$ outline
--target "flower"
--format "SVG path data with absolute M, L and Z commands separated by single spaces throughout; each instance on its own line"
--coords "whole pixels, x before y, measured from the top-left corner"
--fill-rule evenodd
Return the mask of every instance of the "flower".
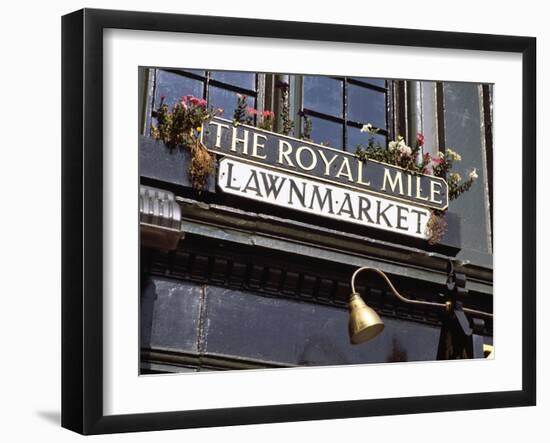
M 461 157 L 460 154 L 459 154 L 451 149 L 452 148 L 447 148 L 447 150 L 446 150 L 450 158 L 455 161 L 461 161 Z
M 422 133 L 417 133 L 416 138 L 416 139 L 418 146 L 423 146 L 424 144 L 425 137 L 424 136 Z
M 203 107 L 205 107 L 207 103 L 206 99 L 200 99 L 194 96 L 190 95 L 186 95 L 181 98 L 181 103 L 186 109 L 186 105 L 189 104 L 196 106 Z
M 478 177 L 477 171 L 475 167 L 469 174 L 469 178 L 472 180 L 476 180 Z
M 257 113 L 256 109 L 255 109 L 251 107 L 247 107 L 246 110 L 246 112 L 250 115 L 255 115 Z
M 392 152 L 396 150 L 402 155 L 411 155 L 412 153 L 412 149 L 408 146 L 406 144 L 403 137 L 398 135 L 397 140 L 390 141 L 388 145 L 389 151 Z M 376 133 L 377 130 L 372 131 Z M 368 126 L 367 124 L 363 127 Z
M 274 117 L 274 113 L 272 111 L 266 110 L 267 111 L 263 111 L 262 114 L 261 114 L 264 119 L 269 119 Z
M 196 106 L 203 106 L 206 104 L 206 100 L 202 99 L 199 99 L 195 97 L 192 97 L 190 100 L 191 103 Z
M 458 182 L 461 181 L 461 176 L 457 173 L 452 173 L 449 175 L 449 179 L 452 181 Z
M 378 132 L 378 129 L 373 127 L 374 126 L 370 123 L 366 123 L 368 124 L 363 125 L 360 131 L 361 132 L 366 132 L 370 134 L 374 134 Z
M 444 164 L 444 159 L 442 158 L 432 158 L 432 160 L 431 161 L 433 166 L 440 166 L 443 162 Z
M 410 156 L 412 153 L 412 149 L 408 146 L 406 144 L 402 138 L 401 139 L 397 144 L 397 145 L 396 149 L 403 155 L 405 155 Z
M 424 161 L 426 162 L 430 162 L 431 158 L 431 156 L 429 152 L 425 153 L 423 157 L 424 157 Z

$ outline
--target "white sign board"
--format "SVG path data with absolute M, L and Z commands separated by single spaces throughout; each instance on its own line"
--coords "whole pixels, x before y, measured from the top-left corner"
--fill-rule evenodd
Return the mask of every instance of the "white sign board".
M 218 173 L 218 184 L 223 192 L 254 200 L 342 221 L 349 222 L 424 239 L 428 238 L 425 228 L 430 217 L 430 210 L 425 208 L 354 190 L 277 171 L 223 157 L 220 162 Z

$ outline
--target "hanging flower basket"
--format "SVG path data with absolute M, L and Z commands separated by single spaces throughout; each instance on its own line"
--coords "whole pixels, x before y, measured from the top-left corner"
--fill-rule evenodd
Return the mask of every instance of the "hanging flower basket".
M 461 155 L 450 148 L 438 152 L 437 156 L 432 157 L 428 152 L 419 157 L 424 141 L 424 134 L 417 133 L 414 147 L 409 146 L 401 135 L 395 140 L 390 141 L 387 148 L 375 143 L 374 135 L 380 131 L 368 122 L 360 131 L 370 135 L 367 145 L 358 145 L 356 149 L 356 156 L 363 161 L 374 160 L 403 168 L 413 174 L 422 174 L 440 177 L 447 181 L 450 200 L 454 200 L 471 188 L 478 176 L 475 167 L 465 180 L 456 172 L 451 172 L 455 162 L 461 161 Z M 426 233 L 429 244 L 436 244 L 440 242 L 447 230 L 447 222 L 445 218 L 446 210 L 440 210 L 432 209 L 430 218 L 426 227 Z
M 151 127 L 151 134 L 154 139 L 163 141 L 170 149 L 184 149 L 189 151 L 191 158 L 188 167 L 188 171 L 193 188 L 202 191 L 206 187 L 209 176 L 215 171 L 215 158 L 202 143 L 200 137 L 203 123 L 222 113 L 222 109 L 214 109 L 207 106 L 207 100 L 188 95 L 181 98 L 170 110 L 165 102 L 165 97 L 162 95 L 160 104 L 154 115 L 157 119 L 157 125 Z

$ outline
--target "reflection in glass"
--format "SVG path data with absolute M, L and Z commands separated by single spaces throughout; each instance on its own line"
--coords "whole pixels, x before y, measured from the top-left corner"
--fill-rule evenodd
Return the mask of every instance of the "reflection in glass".
M 385 94 L 381 92 L 376 91 L 363 87 L 349 84 L 348 89 L 348 100 L 349 120 L 361 123 L 370 123 L 379 128 L 386 129 L 386 113 Z
M 241 87 L 246 89 L 255 91 L 255 73 L 238 72 L 216 71 L 211 71 L 211 78 L 228 84 Z
M 347 152 L 355 152 L 358 145 L 362 145 L 366 147 L 368 144 L 370 136 L 374 138 L 374 142 L 384 147 L 386 146 L 386 136 L 380 134 L 376 134 L 372 135 L 364 132 L 361 132 L 359 128 L 351 127 L 347 127 Z
M 490 208 L 489 195 L 484 191 L 488 185 L 484 166 L 485 147 L 482 143 L 481 130 L 483 126 L 480 113 L 479 85 L 471 83 L 459 83 L 445 82 L 443 88 L 445 107 L 445 142 L 461 155 L 462 160 L 453 164 L 453 172 L 459 173 L 462 178 L 467 179 L 469 172 L 476 168 L 478 178 L 469 191 L 465 193 L 450 203 L 450 210 L 460 215 L 460 223 L 462 247 L 459 257 L 472 260 L 476 258 L 473 251 L 485 254 L 491 254 L 488 228 L 489 224 Z
M 237 105 L 237 93 L 216 87 L 210 86 L 209 91 L 209 97 L 208 101 L 209 105 L 215 108 L 222 108 L 223 112 L 220 116 L 227 119 L 232 119 Z M 254 107 L 254 97 L 247 97 L 247 103 L 249 107 Z
M 159 106 L 161 96 L 165 96 L 165 102 L 170 108 L 185 95 L 192 95 L 201 98 L 203 97 L 203 82 L 185 77 L 181 75 L 161 70 L 157 70 L 156 88 L 155 95 L 155 101 L 154 105 L 155 109 Z
M 319 76 L 304 76 L 304 108 L 342 118 L 343 97 L 342 93 L 343 87 L 343 81 Z
M 376 86 L 385 88 L 386 86 L 386 82 L 384 79 L 380 79 L 363 77 L 350 77 L 353 79 Z
M 315 143 L 327 145 L 333 148 L 340 149 L 342 148 L 343 136 L 343 128 L 341 124 L 336 123 L 326 120 L 309 116 L 312 124 L 311 137 Z
M 198 75 L 203 77 L 205 76 L 205 72 L 204 70 L 196 69 L 184 69 L 185 72 L 194 73 L 192 74 Z

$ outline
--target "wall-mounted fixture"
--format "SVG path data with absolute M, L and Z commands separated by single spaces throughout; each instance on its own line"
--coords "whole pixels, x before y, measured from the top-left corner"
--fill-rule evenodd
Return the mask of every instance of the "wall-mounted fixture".
M 139 206 L 141 241 L 143 246 L 148 246 L 168 250 L 175 250 L 179 241 L 185 235 L 181 230 L 181 210 L 172 192 L 167 191 L 148 186 L 140 185 Z
M 438 352 L 438 359 L 478 358 L 484 358 L 484 347 L 483 339 L 480 334 L 485 324 L 483 318 L 493 318 L 491 313 L 468 308 L 462 306 L 462 301 L 468 292 L 466 288 L 466 278 L 463 273 L 455 272 L 453 264 L 449 261 L 446 291 L 446 303 L 441 303 L 410 299 L 399 293 L 386 274 L 381 270 L 370 267 L 361 267 L 354 272 L 351 278 L 351 292 L 349 304 L 350 315 L 349 322 L 349 333 L 351 344 L 357 344 L 364 343 L 374 338 L 384 330 L 384 323 L 375 310 L 368 306 L 356 290 L 355 281 L 358 275 L 363 272 L 369 272 L 377 274 L 384 279 L 392 294 L 402 303 L 419 305 L 437 310 L 442 314 L 442 328 Z M 475 317 L 469 320 L 466 314 Z

